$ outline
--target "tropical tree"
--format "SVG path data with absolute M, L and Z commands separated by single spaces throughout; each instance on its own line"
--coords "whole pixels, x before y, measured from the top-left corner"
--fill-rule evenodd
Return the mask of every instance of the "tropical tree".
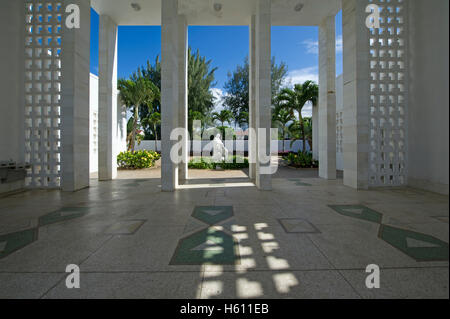
M 152 65 L 148 60 L 146 66 L 142 68 L 142 76 L 147 79 L 151 81 L 161 91 L 161 63 L 160 58 L 158 55 Z M 152 113 L 157 113 L 161 114 L 161 103 L 160 99 L 154 99 L 151 104 L 147 105 L 142 105 L 139 110 L 140 118 L 142 119 L 146 119 L 150 117 Z M 145 132 L 146 139 L 158 139 L 158 135 L 161 136 L 161 130 L 160 123 L 156 123 L 156 133 L 155 131 L 155 127 L 151 121 L 142 121 L 142 126 Z
M 309 82 L 305 90 L 306 90 L 308 98 L 308 101 L 311 102 L 312 106 L 314 107 L 318 105 L 319 86 L 314 82 L 313 81 L 309 81 Z
M 237 116 L 236 118 L 235 116 L 235 120 L 239 125 L 241 127 L 248 127 L 249 123 L 249 112 L 245 111 L 241 111 Z
M 293 116 L 295 111 L 298 115 L 298 121 L 297 125 L 303 142 L 302 149 L 303 152 L 306 152 L 306 145 L 305 126 L 304 121 L 302 115 L 302 110 L 306 103 L 315 99 L 314 93 L 316 93 L 315 88 L 317 85 L 312 81 L 307 80 L 302 84 L 295 84 L 293 89 L 285 88 L 281 90 L 277 97 L 277 101 L 280 107 L 287 108 Z
M 219 112 L 213 112 L 212 115 L 212 119 L 215 121 L 219 121 L 221 124 L 222 134 L 223 132 L 222 137 L 225 138 L 225 128 L 224 124 L 225 122 L 229 122 L 233 120 L 233 114 L 230 110 L 226 109 L 224 109 Z
M 291 141 L 290 145 L 292 146 L 295 141 L 299 140 L 303 140 L 303 137 L 301 127 L 299 122 L 296 118 L 288 127 L 291 137 Z M 309 146 L 312 147 L 312 119 L 309 117 L 305 117 L 304 119 L 303 117 L 304 124 L 304 128 L 305 138 L 308 142 Z
M 212 119 L 221 122 L 221 126 L 224 126 L 225 121 L 226 122 L 230 122 L 234 117 L 233 118 L 233 114 L 230 110 L 226 109 L 224 109 L 219 112 L 213 112 L 212 115 Z
M 206 60 L 206 57 L 201 56 L 198 50 L 193 54 L 190 48 L 188 50 L 188 108 L 190 111 L 202 113 L 206 115 L 211 113 L 215 105 L 215 98 L 210 88 L 216 85 L 214 74 L 218 67 L 212 68 L 211 66 L 212 60 Z M 188 128 L 190 133 L 192 134 L 192 126 L 193 118 L 188 117 Z
M 278 107 L 274 109 L 272 117 L 272 120 L 274 124 L 278 124 L 281 129 L 281 136 L 282 140 L 284 140 L 286 136 L 286 124 L 294 120 L 295 118 L 291 111 L 289 109 L 282 107 Z
M 196 120 L 200 121 L 201 125 L 201 130 L 200 134 L 202 138 L 203 136 L 203 135 L 208 125 L 212 124 L 211 114 L 210 113 L 206 113 L 206 114 L 201 112 L 190 110 L 189 111 L 189 118 L 193 119 L 191 120 L 194 121 Z
M 224 86 L 225 91 L 224 104 L 233 114 L 236 119 L 246 115 L 248 124 L 249 100 L 249 62 L 247 56 L 244 61 L 243 65 L 238 65 L 234 71 L 228 73 L 228 79 Z M 271 61 L 271 87 L 272 99 L 275 103 L 275 96 L 279 93 L 288 71 L 287 66 L 284 62 L 277 64 L 274 56 Z
M 310 117 L 305 117 L 304 120 L 304 127 L 306 139 L 307 140 L 311 150 L 312 148 L 312 118 Z
M 157 149 L 158 133 L 157 126 L 160 125 L 161 121 L 161 114 L 158 112 L 153 112 L 147 117 L 142 120 L 142 124 L 148 126 L 152 126 L 153 128 L 153 133 L 155 137 L 155 151 L 159 151 Z
M 188 124 L 189 132 L 192 133 L 192 123 L 194 119 L 190 115 L 194 112 L 199 112 L 205 114 L 210 114 L 214 107 L 214 96 L 211 89 L 215 84 L 215 72 L 218 68 L 212 68 L 211 64 L 212 60 L 206 60 L 206 57 L 201 56 L 198 50 L 194 53 L 189 47 L 188 52 Z M 149 60 L 146 67 L 142 68 L 142 73 L 143 77 L 149 80 L 157 86 L 161 91 L 161 62 L 159 57 L 156 57 L 155 61 L 152 65 Z M 146 118 L 153 112 L 161 113 L 161 108 L 160 101 L 154 100 L 152 105 L 144 106 L 140 108 L 141 118 Z M 145 125 L 146 134 L 153 130 L 150 125 Z
M 311 102 L 313 108 L 317 107 L 318 103 L 319 90 L 319 86 L 315 83 L 313 82 L 308 86 L 307 90 L 307 94 L 309 98 L 309 102 Z M 305 120 L 305 133 L 307 137 L 311 149 L 311 151 L 313 146 L 312 141 L 312 130 L 313 130 L 312 126 L 313 126 L 312 122 L 312 118 L 309 118 L 307 122 Z
M 160 99 L 160 90 L 150 81 L 142 76 L 142 73 L 139 68 L 138 71 L 131 76 L 129 80 L 120 79 L 118 83 L 118 87 L 120 91 L 120 97 L 122 101 L 128 108 L 132 109 L 133 117 L 128 149 L 134 152 L 136 137 L 136 132 L 138 128 L 139 116 L 139 108 L 143 105 L 149 105 L 156 99 Z

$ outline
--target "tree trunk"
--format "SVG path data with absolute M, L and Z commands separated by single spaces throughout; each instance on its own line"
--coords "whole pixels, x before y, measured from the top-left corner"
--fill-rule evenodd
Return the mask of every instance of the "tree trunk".
M 155 149 L 156 153 L 158 151 L 157 148 L 157 143 L 158 139 L 157 132 L 157 127 L 155 123 L 154 125 L 155 141 Z
M 310 147 L 310 151 L 312 151 L 312 138 L 310 137 L 308 137 L 308 142 Z
M 130 151 L 131 151 L 131 138 L 132 132 L 130 132 L 127 136 L 127 140 L 126 138 L 128 145 L 127 150 Z
M 225 122 L 221 121 L 222 125 L 222 139 L 224 142 L 225 138 L 225 132 L 224 123 Z
M 302 138 L 302 152 L 305 153 L 306 151 L 306 144 L 305 146 L 306 142 L 305 137 L 304 124 L 303 119 L 300 114 L 299 116 L 300 122 L 300 127 Z
M 131 140 L 131 152 L 133 152 L 134 153 L 136 137 L 137 122 L 138 112 L 138 108 L 139 107 L 135 106 L 134 111 L 134 117 L 132 130 L 131 135 L 132 133 Z

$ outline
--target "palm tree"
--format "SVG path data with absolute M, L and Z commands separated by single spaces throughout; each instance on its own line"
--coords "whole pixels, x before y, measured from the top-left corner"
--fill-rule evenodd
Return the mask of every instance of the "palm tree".
M 213 110 L 214 106 L 215 98 L 211 89 L 211 87 L 215 86 L 215 73 L 217 67 L 211 67 L 212 60 L 206 60 L 206 57 L 201 56 L 198 50 L 194 53 L 192 51 L 190 47 L 188 49 L 188 105 L 189 111 L 200 112 L 204 114 L 208 114 Z M 193 118 L 188 117 L 188 125 L 189 133 L 192 134 L 192 126 Z
M 291 135 L 291 141 L 290 146 L 292 147 L 293 143 L 298 140 L 302 140 L 304 138 L 303 137 L 299 121 L 297 119 L 293 119 L 295 120 L 289 125 L 288 129 Z M 306 140 L 307 140 L 310 147 L 312 146 L 312 120 L 310 117 L 306 117 L 302 120 L 304 120 L 304 131 Z
M 211 115 L 209 112 L 205 113 L 204 113 L 197 111 L 189 110 L 189 117 L 192 121 L 197 120 L 199 120 L 201 123 L 201 131 L 200 133 L 202 138 L 203 136 L 203 134 L 206 128 L 210 123 L 211 119 Z
M 290 125 L 288 127 L 289 133 L 291 137 L 290 148 L 294 143 L 294 142 L 298 140 L 302 140 L 302 136 L 299 122 L 295 117 L 294 119 Z
M 319 86 L 315 83 L 314 82 L 307 86 L 307 96 L 308 96 L 313 108 L 317 107 L 318 104 Z M 309 118 L 309 125 L 305 125 L 306 127 L 306 133 L 310 148 L 312 151 L 312 129 L 313 131 L 312 124 L 312 118 Z M 308 136 L 308 130 L 310 130 L 310 134 Z
M 295 118 L 290 110 L 286 108 L 280 107 L 276 107 L 273 112 L 272 121 L 277 124 L 281 127 L 281 138 L 283 142 L 283 153 L 284 151 L 284 140 L 286 136 L 286 124 L 292 121 L 296 119 Z
M 294 120 L 295 118 L 290 110 L 286 108 L 276 108 L 273 114 L 272 119 L 274 123 L 278 123 L 281 127 L 281 136 L 283 140 L 286 136 L 286 124 Z
M 233 114 L 230 110 L 226 109 L 224 109 L 219 112 L 213 112 L 212 114 L 212 118 L 213 120 L 221 122 L 222 131 L 223 135 L 223 138 L 225 138 L 225 132 L 224 123 L 226 122 L 230 122 L 233 118 Z
M 240 128 L 241 127 L 245 125 L 247 125 L 248 127 L 249 121 L 249 113 L 246 111 L 241 111 L 235 119 L 237 121 L 235 122 L 239 124 Z
M 139 68 L 138 72 L 133 74 L 128 80 L 120 79 L 118 85 L 120 92 L 120 97 L 122 101 L 128 108 L 132 108 L 133 112 L 133 119 L 130 139 L 128 149 L 134 152 L 135 141 L 136 139 L 136 134 L 139 118 L 139 107 L 144 104 L 149 105 L 156 99 L 160 99 L 160 93 L 158 88 L 149 80 L 143 77 Z
M 307 96 L 310 98 L 307 100 L 311 102 L 313 107 L 317 106 L 318 102 L 319 87 L 315 82 L 309 81 L 310 82 L 307 86 L 306 90 L 307 92 Z
M 298 114 L 298 124 L 303 143 L 302 147 L 302 151 L 306 153 L 306 141 L 305 134 L 304 121 L 301 113 L 304 106 L 306 102 L 311 101 L 315 99 L 316 85 L 313 81 L 306 81 L 302 84 L 295 84 L 293 89 L 286 88 L 282 89 L 280 93 L 277 97 L 277 101 L 281 107 L 287 107 L 293 116 L 295 110 Z
M 158 136 L 157 127 L 161 122 L 161 114 L 158 112 L 153 112 L 146 118 L 142 120 L 142 124 L 144 125 L 148 125 L 153 127 L 153 131 L 155 138 L 155 151 L 159 151 L 157 149 Z
M 311 151 L 312 149 L 312 118 L 310 117 L 305 117 L 304 120 L 304 124 L 306 140 L 307 140 Z

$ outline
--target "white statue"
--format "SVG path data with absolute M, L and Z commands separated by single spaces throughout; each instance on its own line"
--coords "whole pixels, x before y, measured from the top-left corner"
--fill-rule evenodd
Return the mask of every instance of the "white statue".
M 228 156 L 228 151 L 225 147 L 220 137 L 220 134 L 217 134 L 214 138 L 212 142 L 213 144 L 213 154 L 212 158 L 213 162 L 221 162 L 225 160 Z

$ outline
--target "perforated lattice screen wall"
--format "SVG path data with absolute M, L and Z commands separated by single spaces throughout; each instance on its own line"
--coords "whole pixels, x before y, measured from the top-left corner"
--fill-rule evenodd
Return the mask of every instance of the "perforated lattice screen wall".
M 369 159 L 370 163 L 369 176 L 369 185 L 374 186 L 391 186 L 402 185 L 406 183 L 407 169 L 407 110 L 406 106 L 407 92 L 407 42 L 407 0 L 371 0 L 367 1 L 380 7 L 380 29 L 375 28 L 370 30 L 369 52 L 370 70 L 370 140 Z
M 62 10 L 61 2 L 49 0 L 45 1 L 27 0 L 23 2 L 26 6 L 25 67 L 25 161 L 31 164 L 26 181 L 27 185 L 31 187 L 60 187 L 60 125 L 61 61 L 60 57 L 61 49 L 61 32 Z

